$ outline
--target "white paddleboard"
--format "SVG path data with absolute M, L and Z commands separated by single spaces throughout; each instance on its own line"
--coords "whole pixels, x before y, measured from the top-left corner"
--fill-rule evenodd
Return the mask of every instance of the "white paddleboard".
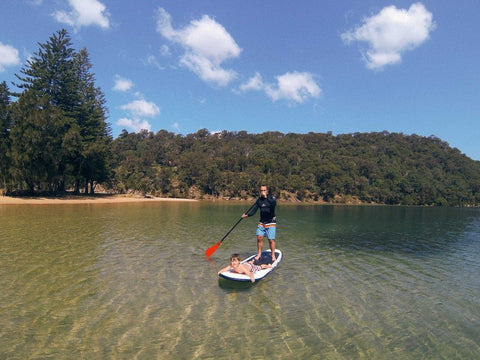
M 264 269 L 254 272 L 254 277 L 256 282 L 262 279 L 275 270 L 281 261 L 283 256 L 282 252 L 277 249 L 275 250 L 276 260 L 272 264 L 273 267 Z M 248 275 L 236 273 L 231 271 L 226 271 L 219 274 L 220 277 L 235 281 L 246 281 L 250 282 L 251 280 Z M 255 264 L 271 264 L 271 250 L 267 250 L 262 252 L 261 257 L 259 262 L 255 262 Z M 255 258 L 256 254 L 254 254 L 242 261 L 241 260 L 241 264 L 247 262 Z

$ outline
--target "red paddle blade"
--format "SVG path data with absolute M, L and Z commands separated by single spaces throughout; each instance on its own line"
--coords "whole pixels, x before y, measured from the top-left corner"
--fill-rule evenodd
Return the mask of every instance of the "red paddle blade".
M 207 258 L 211 256 L 217 249 L 220 246 L 221 242 L 220 240 L 219 242 L 218 242 L 214 245 L 210 247 L 206 250 L 205 254 Z

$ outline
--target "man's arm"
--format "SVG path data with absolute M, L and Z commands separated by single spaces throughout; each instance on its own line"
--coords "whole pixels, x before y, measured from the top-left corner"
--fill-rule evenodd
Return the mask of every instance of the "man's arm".
M 242 218 L 253 216 L 257 211 L 259 208 L 258 204 L 258 200 L 257 200 L 249 212 L 242 215 Z

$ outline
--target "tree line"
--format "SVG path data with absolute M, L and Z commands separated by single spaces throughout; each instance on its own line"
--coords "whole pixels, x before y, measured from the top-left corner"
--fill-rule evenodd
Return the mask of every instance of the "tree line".
M 273 132 L 250 134 L 244 131 L 211 133 L 205 128 L 195 133 L 184 136 L 162 130 L 156 133 L 145 131 L 138 133 L 123 132 L 112 142 L 113 166 L 115 173 L 113 187 L 121 192 L 133 189 L 162 196 L 183 197 L 198 197 L 207 196 L 244 199 L 258 195 L 258 189 L 261 183 L 268 183 L 279 198 L 300 201 L 320 201 L 340 203 L 367 203 L 417 205 L 451 205 L 455 206 L 476 205 L 480 204 L 480 162 L 471 159 L 438 138 L 387 132 L 346 134 L 334 136 L 330 133 L 314 133 L 302 134 Z
M 277 197 L 283 200 L 416 205 L 478 206 L 480 202 L 480 164 L 438 138 L 383 132 L 334 135 L 330 133 L 286 134 L 275 132 L 256 134 L 226 131 L 211 133 L 206 128 L 185 136 L 166 131 L 130 133 L 125 130 L 114 140 L 111 135 L 104 95 L 95 83 L 87 50 L 74 51 L 66 30 L 60 30 L 44 43 L 17 75 L 19 93 L 12 93 L 5 82 L 0 84 L 0 187 L 8 194 L 61 194 L 67 192 L 93 194 L 97 185 L 112 193 L 138 192 L 147 195 L 167 197 L 197 198 L 214 197 L 244 199 L 257 195 L 260 183 L 267 183 Z

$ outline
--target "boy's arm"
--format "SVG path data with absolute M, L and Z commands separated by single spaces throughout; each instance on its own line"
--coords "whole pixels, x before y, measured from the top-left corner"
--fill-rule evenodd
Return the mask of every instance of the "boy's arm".
M 252 283 L 255 282 L 255 278 L 254 277 L 253 272 L 248 269 L 247 269 L 246 265 L 243 264 L 242 268 L 243 272 L 241 272 L 249 276 L 251 280 Z
M 230 270 L 230 266 L 227 266 L 219 270 L 217 274 L 219 274 L 226 271 Z

